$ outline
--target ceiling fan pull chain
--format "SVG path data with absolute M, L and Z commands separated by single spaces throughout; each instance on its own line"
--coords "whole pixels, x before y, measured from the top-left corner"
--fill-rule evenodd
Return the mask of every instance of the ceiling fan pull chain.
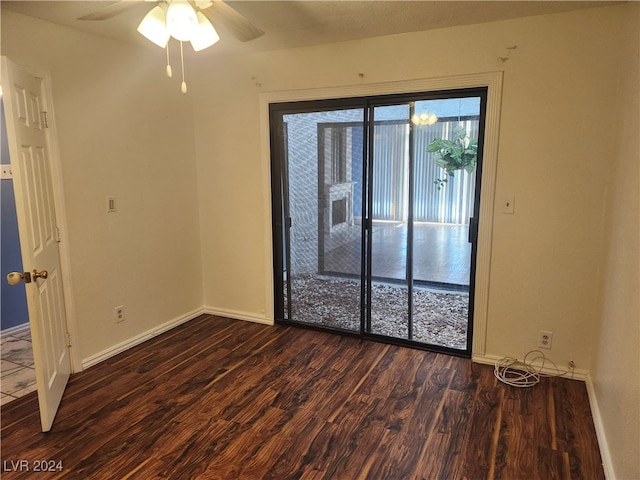
M 181 40 L 180 42 L 180 47 L 181 61 L 182 75 L 182 79 L 181 90 L 183 94 L 187 94 L 187 86 L 185 82 L 184 69 L 183 47 L 183 43 Z
M 169 42 L 167 42 L 167 44 L 165 48 L 166 50 L 167 63 L 166 68 L 166 73 L 168 77 L 168 78 L 172 78 L 172 70 L 169 59 Z

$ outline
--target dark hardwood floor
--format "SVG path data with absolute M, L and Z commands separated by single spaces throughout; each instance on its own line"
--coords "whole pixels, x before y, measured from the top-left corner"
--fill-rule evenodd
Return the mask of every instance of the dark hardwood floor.
M 17 399 L 1 409 L 2 478 L 145 479 L 361 479 L 604 479 L 585 384 L 567 379 L 547 378 L 531 389 L 510 388 L 494 379 L 492 366 L 472 364 L 470 360 L 316 331 L 279 326 L 273 327 L 209 316 L 203 316 L 72 377 L 51 432 L 40 433 L 36 394 Z M 45 459 L 55 471 L 35 474 L 33 468 Z

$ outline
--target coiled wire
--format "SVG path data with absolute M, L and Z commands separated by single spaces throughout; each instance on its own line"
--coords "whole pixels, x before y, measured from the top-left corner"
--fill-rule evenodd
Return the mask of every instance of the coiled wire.
M 533 386 L 540 382 L 541 375 L 551 377 L 558 376 L 562 376 L 574 370 L 560 371 L 554 363 L 546 358 L 543 352 L 536 350 L 532 350 L 527 353 L 522 362 L 515 358 L 505 357 L 495 362 L 494 374 L 497 379 L 504 383 L 515 387 L 524 388 Z M 554 375 L 541 373 L 544 368 L 546 363 L 551 363 L 559 373 Z M 541 359 L 541 363 L 534 367 L 533 363 Z

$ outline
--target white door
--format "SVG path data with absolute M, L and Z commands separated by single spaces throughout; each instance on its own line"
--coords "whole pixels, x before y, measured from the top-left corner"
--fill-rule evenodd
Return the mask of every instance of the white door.
M 21 67 L 2 56 L 2 85 L 10 158 L 14 179 L 15 198 L 22 257 L 25 274 L 27 304 L 33 345 L 35 369 L 42 430 L 50 430 L 70 374 L 71 367 L 58 240 L 51 171 L 51 160 L 47 135 L 46 105 L 43 87 L 43 79 L 37 78 Z

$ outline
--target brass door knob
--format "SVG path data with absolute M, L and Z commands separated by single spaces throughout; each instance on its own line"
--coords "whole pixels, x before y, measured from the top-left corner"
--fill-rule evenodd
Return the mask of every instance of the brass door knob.
M 48 276 L 48 272 L 45 270 L 38 272 L 37 271 L 35 268 L 32 273 L 33 278 L 36 279 L 38 278 L 47 279 Z

